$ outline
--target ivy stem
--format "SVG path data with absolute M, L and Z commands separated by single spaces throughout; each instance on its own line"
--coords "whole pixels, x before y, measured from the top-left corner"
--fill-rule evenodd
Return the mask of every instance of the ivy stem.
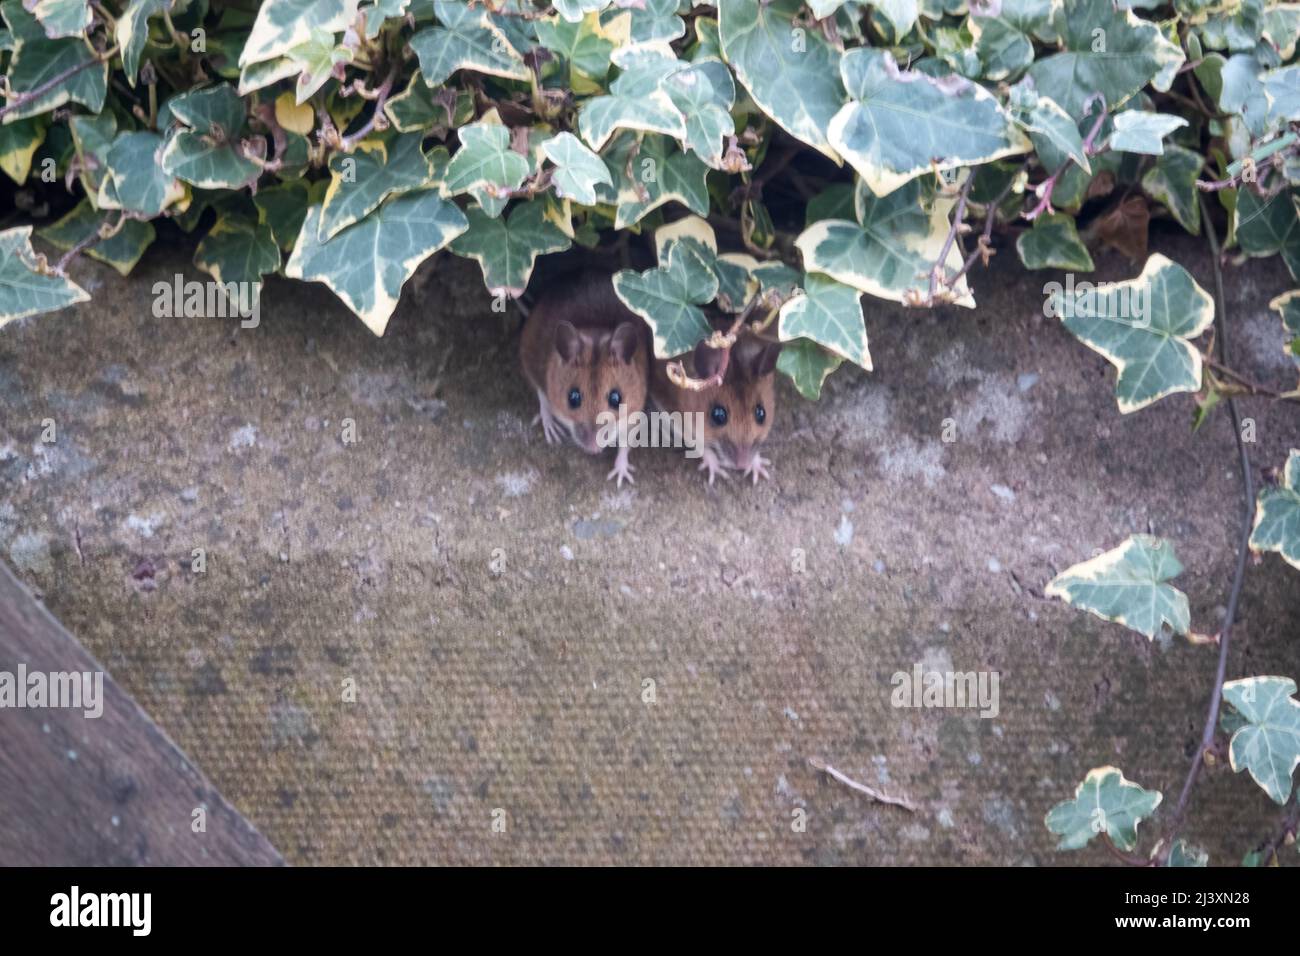
M 978 170 L 972 166 L 960 190 L 952 218 L 952 223 L 934 266 L 930 271 L 928 289 L 927 301 L 933 305 L 939 282 L 942 276 L 949 253 L 963 224 L 967 202 Z
M 1255 498 L 1252 467 L 1248 451 L 1242 438 L 1239 414 L 1235 399 L 1229 396 L 1226 401 L 1238 454 L 1243 486 L 1243 505 L 1242 526 L 1235 569 L 1219 639 L 1219 651 L 1215 679 L 1200 742 L 1180 794 L 1160 858 L 1162 864 L 1166 862 L 1184 821 L 1191 794 L 1217 729 L 1223 686 L 1225 681 L 1231 633 L 1242 588 L 1249 549 L 1248 542 L 1254 522 Z M 1197 196 L 1211 251 L 1215 283 L 1214 294 L 1217 329 L 1216 342 L 1220 362 L 1228 366 L 1228 343 L 1226 331 L 1225 299 L 1218 238 L 1204 196 Z
M 1127 853 L 1119 849 L 1113 842 L 1108 833 L 1102 832 L 1101 834 L 1103 844 L 1109 852 L 1121 862 L 1127 865 L 1137 867 L 1149 867 L 1154 865 L 1153 860 L 1136 855 Z
M 114 46 L 109 49 L 93 57 L 63 71 L 31 90 L 18 93 L 0 109 L 0 118 L 42 96 L 74 76 L 93 66 L 101 65 L 117 54 L 118 48 Z

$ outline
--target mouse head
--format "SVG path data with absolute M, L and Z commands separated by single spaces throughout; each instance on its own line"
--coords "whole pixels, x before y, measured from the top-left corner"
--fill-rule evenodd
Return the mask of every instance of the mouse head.
M 749 468 L 760 445 L 768 436 L 775 413 L 775 371 L 781 345 L 764 340 L 754 335 L 742 335 L 733 346 L 723 382 L 720 386 L 704 389 L 700 394 L 704 416 L 704 441 L 728 466 L 744 470 Z M 696 378 L 708 378 L 716 374 L 722 362 L 723 351 L 710 348 L 701 341 L 693 355 Z
M 624 321 L 613 329 L 578 327 L 566 320 L 556 324 L 553 353 L 547 367 L 546 393 L 556 415 L 567 427 L 574 442 L 593 455 L 601 450 L 597 440 L 600 430 L 598 416 L 606 410 L 618 414 L 620 405 L 625 405 L 629 413 L 644 410 L 647 389 L 647 356 L 640 327 L 632 321 Z

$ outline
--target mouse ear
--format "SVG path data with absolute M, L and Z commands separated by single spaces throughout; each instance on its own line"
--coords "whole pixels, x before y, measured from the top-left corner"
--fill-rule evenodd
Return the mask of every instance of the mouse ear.
M 716 375 L 720 368 L 725 351 L 710 347 L 702 340 L 695 348 L 693 359 L 697 379 L 709 379 Z
M 612 335 L 609 345 L 609 352 L 616 360 L 624 364 L 628 364 L 636 351 L 639 338 L 637 325 L 629 320 L 619 324 Z
M 554 340 L 555 350 L 562 360 L 567 363 L 572 362 L 581 354 L 581 340 L 578 331 L 570 322 L 561 320 L 556 326 Z
M 753 361 L 753 378 L 759 378 L 772 374 L 775 370 L 782 347 L 781 343 L 768 343 L 758 352 Z

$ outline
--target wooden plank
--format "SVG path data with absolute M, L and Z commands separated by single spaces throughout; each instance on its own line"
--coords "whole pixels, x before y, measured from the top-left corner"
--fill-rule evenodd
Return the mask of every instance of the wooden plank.
M 0 706 L 0 865 L 282 865 L 280 854 L 211 784 L 137 704 L 0 562 L 0 670 L 16 678 L 21 664 L 27 673 L 86 672 L 102 674 L 102 716 L 88 717 L 84 709 Z M 194 832 L 195 810 L 204 809 L 206 832 Z

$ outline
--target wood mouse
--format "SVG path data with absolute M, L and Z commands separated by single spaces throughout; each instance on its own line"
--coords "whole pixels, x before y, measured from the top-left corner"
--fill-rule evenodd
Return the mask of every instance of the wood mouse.
M 665 412 L 700 413 L 703 422 L 700 470 L 707 470 L 709 483 L 719 474 L 726 479 L 728 469 L 737 469 L 757 483 L 760 477 L 770 478 L 766 467 L 772 463 L 759 454 L 759 447 L 770 431 L 775 411 L 775 371 L 781 345 L 764 339 L 753 333 L 742 331 L 731 351 L 722 383 L 695 390 L 674 385 L 667 372 L 668 360 L 656 360 L 653 365 L 650 387 L 654 404 Z M 722 363 L 725 350 L 711 348 L 702 341 L 692 354 L 682 358 L 684 370 L 694 379 L 703 380 L 715 377 Z
M 628 415 L 643 412 L 647 395 L 651 344 L 648 326 L 618 300 L 609 273 L 586 272 L 550 280 L 525 320 L 520 341 L 520 362 L 525 378 L 538 394 L 540 420 L 548 444 L 563 440 L 566 435 L 583 450 L 594 455 L 615 440 L 618 446 L 615 467 L 606 478 L 634 482 L 626 436 L 619 432 L 616 440 L 598 419 L 602 412 L 620 413 L 621 404 Z

